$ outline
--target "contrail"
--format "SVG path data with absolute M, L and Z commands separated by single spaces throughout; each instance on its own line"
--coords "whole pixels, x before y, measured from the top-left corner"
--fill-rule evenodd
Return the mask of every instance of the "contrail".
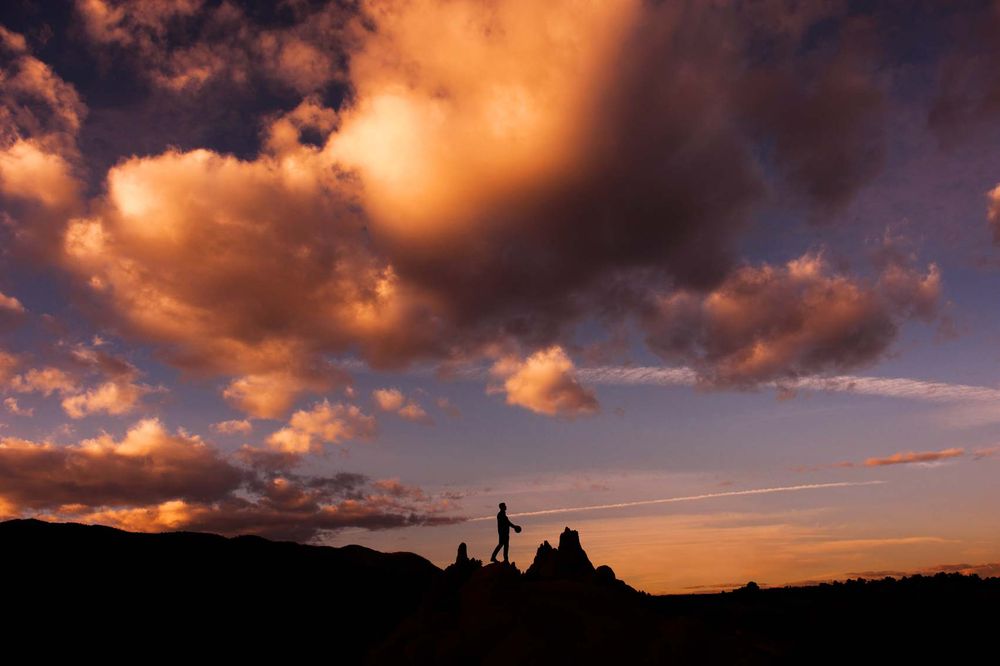
M 830 488 L 852 487 L 882 484 L 886 481 L 874 480 L 858 482 L 836 482 L 778 487 L 763 488 L 675 497 L 608 504 L 559 508 L 512 514 L 512 516 L 531 516 L 548 515 L 573 512 L 617 509 L 638 506 L 662 504 L 726 497 L 766 494 Z M 469 522 L 493 520 L 496 516 L 487 516 L 469 519 Z

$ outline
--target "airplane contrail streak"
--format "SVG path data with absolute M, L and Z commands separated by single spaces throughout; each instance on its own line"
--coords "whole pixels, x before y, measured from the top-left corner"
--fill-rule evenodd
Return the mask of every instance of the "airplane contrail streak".
M 875 480 L 859 482 L 836 482 L 778 487 L 751 489 L 647 500 L 576 507 L 568 507 L 510 514 L 517 517 L 548 515 L 572 512 L 615 509 L 639 506 L 683 502 L 725 497 L 756 495 L 819 489 L 864 486 L 882 484 L 886 481 Z M 496 516 L 469 518 L 469 522 L 493 520 Z

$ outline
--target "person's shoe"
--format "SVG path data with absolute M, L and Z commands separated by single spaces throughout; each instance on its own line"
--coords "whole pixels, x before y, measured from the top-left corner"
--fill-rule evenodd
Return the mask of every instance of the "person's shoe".
M 492 558 L 491 556 L 490 562 L 493 563 L 498 563 L 498 560 L 496 558 Z

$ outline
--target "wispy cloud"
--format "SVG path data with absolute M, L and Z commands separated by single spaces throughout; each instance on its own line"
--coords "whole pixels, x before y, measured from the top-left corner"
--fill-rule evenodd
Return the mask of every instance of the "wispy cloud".
M 512 514 L 523 517 L 549 515 L 575 512 L 620 509 L 641 506 L 695 501 L 715 498 L 780 493 L 831 488 L 854 487 L 881 484 L 885 481 L 875 480 L 860 482 L 836 482 L 752 489 L 712 493 L 646 500 L 605 504 L 548 509 Z M 471 518 L 469 522 L 493 520 L 494 516 Z
M 989 387 L 912 379 L 841 375 L 828 377 L 809 377 L 764 385 L 783 389 L 840 392 L 947 403 L 972 401 L 989 402 L 1000 402 L 1000 389 Z M 689 367 L 644 367 L 600 366 L 579 369 L 578 374 L 582 381 L 602 385 L 654 385 L 658 386 L 693 385 L 697 384 L 697 373 Z
M 934 451 L 900 451 L 884 457 L 872 456 L 861 462 L 845 461 L 834 463 L 811 466 L 797 466 L 792 468 L 793 471 L 806 472 L 835 468 L 850 468 L 877 467 L 895 465 L 917 464 L 927 466 L 942 462 L 950 459 L 963 458 L 970 454 L 974 461 L 993 456 L 1000 452 L 1000 446 L 981 447 L 970 451 L 960 447 L 955 447 Z
M 992 456 L 1000 453 L 1000 446 L 992 446 L 988 447 L 984 447 L 977 449 L 972 452 L 973 458 L 977 460 L 983 458 Z
M 877 457 L 868 458 L 863 465 L 869 467 L 904 464 L 937 462 L 943 460 L 964 456 L 966 451 L 961 448 L 951 448 L 938 451 L 914 452 L 898 452 L 890 456 L 881 458 Z
M 801 472 L 812 472 L 835 468 L 857 468 L 909 464 L 918 464 L 929 465 L 953 458 L 965 457 L 966 451 L 962 448 L 949 448 L 938 451 L 926 451 L 922 452 L 906 451 L 897 452 L 883 457 L 870 457 L 861 462 L 847 461 L 809 466 L 805 465 L 791 467 L 792 471 Z M 973 452 L 973 457 L 977 459 L 991 455 L 996 451 L 992 449 L 980 449 Z M 1000 451 L 1000 446 L 995 450 Z

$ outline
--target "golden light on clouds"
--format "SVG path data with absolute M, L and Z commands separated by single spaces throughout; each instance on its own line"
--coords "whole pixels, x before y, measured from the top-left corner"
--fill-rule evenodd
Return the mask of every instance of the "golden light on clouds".
M 502 380 L 502 386 L 490 390 L 505 393 L 508 404 L 520 406 L 540 414 L 567 416 L 571 417 L 596 413 L 599 407 L 595 394 L 580 383 L 576 376 L 574 365 L 561 347 L 557 346 L 537 352 L 524 360 L 511 357 L 502 358 L 493 366 L 491 373 Z
M 378 26 L 351 60 L 350 72 L 357 99 L 342 116 L 342 126 L 331 138 L 326 150 L 333 160 L 360 173 L 364 182 L 363 201 L 380 226 L 388 232 L 420 243 L 440 233 L 475 233 L 487 208 L 510 193 L 562 178 L 574 168 L 598 103 L 598 94 L 616 50 L 639 15 L 640 3 L 573 0 L 541 3 L 513 0 L 492 3 L 377 0 L 365 4 Z

